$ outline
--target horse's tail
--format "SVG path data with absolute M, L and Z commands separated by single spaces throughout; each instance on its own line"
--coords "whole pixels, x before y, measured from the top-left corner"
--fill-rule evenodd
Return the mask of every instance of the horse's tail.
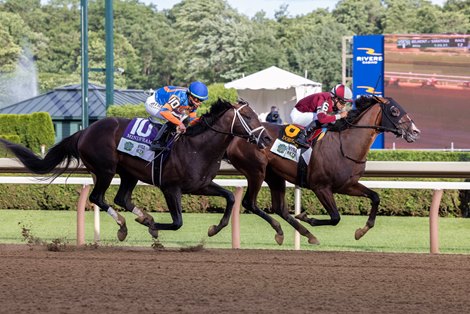
M 79 131 L 68 137 L 63 139 L 63 140 L 52 147 L 43 158 L 40 158 L 29 149 L 22 145 L 10 142 L 0 138 L 0 143 L 4 145 L 6 149 L 12 152 L 29 171 L 36 174 L 51 174 L 56 177 L 62 174 L 71 166 L 72 161 L 76 161 L 78 167 L 79 157 L 77 143 L 83 131 Z M 58 165 L 62 163 L 64 164 L 59 168 Z

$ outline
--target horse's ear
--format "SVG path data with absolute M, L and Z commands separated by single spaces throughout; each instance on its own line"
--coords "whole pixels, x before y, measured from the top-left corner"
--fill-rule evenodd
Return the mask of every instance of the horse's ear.
M 243 99 L 239 97 L 237 100 L 237 103 L 240 105 L 249 105 L 249 103 Z

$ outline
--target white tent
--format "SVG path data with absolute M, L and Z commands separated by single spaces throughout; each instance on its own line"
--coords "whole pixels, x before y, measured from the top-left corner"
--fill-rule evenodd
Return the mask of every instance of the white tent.
M 271 106 L 278 106 L 280 116 L 284 122 L 291 123 L 290 113 L 297 101 L 313 93 L 321 92 L 322 84 L 317 82 L 312 81 L 292 73 L 273 66 L 261 71 L 225 84 L 225 88 L 234 88 L 237 90 L 239 97 L 247 101 L 264 122 L 266 114 L 270 112 Z

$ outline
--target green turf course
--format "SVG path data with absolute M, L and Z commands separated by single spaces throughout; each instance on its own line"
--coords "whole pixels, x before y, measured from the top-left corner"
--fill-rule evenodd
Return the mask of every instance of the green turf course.
M 309 245 L 304 237 L 301 237 L 301 250 L 329 251 L 400 252 L 429 253 L 429 219 L 424 217 L 377 217 L 376 226 L 359 241 L 354 240 L 354 231 L 359 227 L 364 227 L 367 216 L 343 216 L 338 226 L 315 227 L 306 226 L 321 241 L 319 246 Z M 21 233 L 23 227 L 30 229 L 32 235 L 46 242 L 58 239 L 71 245 L 76 245 L 76 212 L 66 211 L 34 211 L 0 210 L 0 220 L 2 224 L 0 231 L 0 243 L 26 243 Z M 207 237 L 207 230 L 210 225 L 217 224 L 222 214 L 183 214 L 183 227 L 177 231 L 160 231 L 159 241 L 165 247 L 171 248 L 188 247 L 203 244 L 207 248 L 231 248 L 231 230 L 230 225 L 212 238 Z M 251 214 L 243 214 L 240 218 L 241 249 L 277 249 L 290 250 L 294 249 L 294 230 L 279 217 L 274 216 L 282 225 L 285 235 L 284 245 L 278 246 L 274 239 L 274 231 L 263 219 Z M 470 219 L 454 218 L 439 218 L 439 245 L 441 253 L 470 254 Z M 129 231 L 127 239 L 123 242 L 119 242 L 116 237 L 117 225 L 107 213 L 101 213 L 101 245 L 117 245 L 150 247 L 153 242 L 145 227 L 135 222 L 133 214 L 125 213 Z M 86 243 L 93 244 L 93 212 L 86 212 L 86 227 L 85 231 Z M 171 216 L 167 213 L 152 213 L 156 220 L 169 223 Z

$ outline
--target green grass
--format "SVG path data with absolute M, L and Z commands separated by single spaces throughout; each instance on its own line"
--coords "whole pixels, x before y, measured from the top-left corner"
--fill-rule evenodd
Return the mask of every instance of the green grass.
M 354 240 L 354 231 L 365 224 L 367 216 L 343 216 L 338 226 L 315 227 L 306 226 L 320 241 L 320 246 L 309 245 L 304 237 L 301 237 L 301 249 L 321 251 L 403 252 L 429 253 L 429 219 L 424 217 L 389 217 L 379 216 L 373 229 L 359 241 Z M 76 244 L 76 212 L 62 211 L 34 211 L 0 210 L 0 219 L 2 226 L 0 233 L 0 243 L 26 243 L 21 233 L 23 227 L 29 229 L 32 235 L 47 242 L 58 239 L 71 244 Z M 179 231 L 160 231 L 159 242 L 166 247 L 187 247 L 202 244 L 207 248 L 231 248 L 231 230 L 230 225 L 212 238 L 207 237 L 207 230 L 210 225 L 217 224 L 222 214 L 189 214 L 183 214 L 184 224 Z M 276 215 L 275 217 L 282 224 L 285 235 L 284 244 L 278 247 L 274 239 L 275 232 L 263 219 L 251 214 L 243 214 L 240 218 L 241 249 L 280 249 L 289 250 L 294 249 L 294 230 Z M 439 218 L 439 245 L 441 253 L 449 253 L 470 254 L 470 219 L 454 218 Z M 129 228 L 128 238 L 123 242 L 119 242 L 116 238 L 117 224 L 105 213 L 101 213 L 101 245 L 138 246 L 150 247 L 153 242 L 145 227 L 133 221 L 135 216 L 129 213 L 124 213 Z M 94 243 L 93 212 L 86 212 L 86 222 L 85 231 L 86 243 Z M 161 222 L 171 222 L 170 215 L 166 213 L 152 213 L 155 219 Z

